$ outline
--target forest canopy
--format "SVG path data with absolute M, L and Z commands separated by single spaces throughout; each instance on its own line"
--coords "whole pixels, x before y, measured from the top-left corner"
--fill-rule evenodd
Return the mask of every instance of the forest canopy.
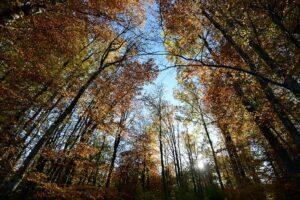
M 0 7 L 0 199 L 48 199 L 69 200 L 73 199 L 108 200 L 194 200 L 198 199 L 219 200 L 290 200 L 299 198 L 300 191 L 300 5 L 298 0 L 126 0 L 2 0 Z M 161 83 L 168 76 L 174 76 L 168 82 Z

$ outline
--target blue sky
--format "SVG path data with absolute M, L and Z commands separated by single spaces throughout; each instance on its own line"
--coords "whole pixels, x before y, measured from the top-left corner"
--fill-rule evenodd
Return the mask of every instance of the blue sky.
M 147 38 L 154 38 L 158 41 L 150 42 L 148 47 L 148 51 L 153 52 L 165 52 L 165 48 L 163 44 L 161 34 L 162 36 L 162 30 L 158 21 L 155 15 L 157 15 L 157 5 L 153 4 L 147 7 L 146 23 L 144 27 L 144 31 Z M 167 101 L 174 105 L 180 105 L 180 102 L 173 97 L 173 91 L 176 87 L 178 83 L 176 79 L 176 68 L 172 68 L 161 72 L 153 83 L 158 85 L 162 84 L 165 88 L 165 92 L 164 96 Z M 200 149 L 202 144 L 207 144 L 207 142 L 204 142 L 205 139 L 203 127 L 196 126 L 192 124 L 187 125 L 189 126 L 181 126 L 181 131 L 187 129 L 191 133 L 196 133 L 199 147 Z M 168 61 L 164 55 L 159 55 L 151 56 L 151 55 L 144 58 L 153 58 L 156 63 L 160 69 L 164 68 L 165 66 L 169 66 L 174 65 Z M 216 148 L 219 141 L 217 136 L 219 131 L 212 125 L 208 126 L 211 136 L 211 137 Z M 204 155 L 200 153 L 197 161 L 197 165 L 200 169 L 204 167 L 204 165 L 208 162 Z M 150 94 L 153 90 L 155 88 L 154 85 L 146 85 L 143 92 Z M 185 156 L 183 159 L 187 159 Z
M 144 30 L 148 37 L 150 36 L 151 37 L 157 39 L 157 42 L 152 42 L 149 44 L 149 48 L 151 52 L 164 52 L 165 50 L 164 45 L 163 45 L 161 36 L 162 34 L 162 30 L 156 17 L 158 8 L 156 4 L 154 4 L 146 6 L 146 23 L 144 29 Z M 166 92 L 165 91 L 165 96 L 166 100 L 173 104 L 178 104 L 178 102 L 173 96 L 173 89 L 177 86 L 176 73 L 176 69 L 173 68 L 168 70 L 160 72 L 160 73 L 157 78 L 154 82 L 154 84 L 160 85 L 161 83 L 164 87 Z M 151 56 L 155 61 L 155 62 L 161 70 L 164 66 L 168 66 L 173 64 L 169 63 L 165 56 L 161 55 L 154 55 L 156 56 Z M 152 88 L 153 90 L 153 85 L 149 85 L 144 87 L 144 91 L 148 93 L 151 93 Z

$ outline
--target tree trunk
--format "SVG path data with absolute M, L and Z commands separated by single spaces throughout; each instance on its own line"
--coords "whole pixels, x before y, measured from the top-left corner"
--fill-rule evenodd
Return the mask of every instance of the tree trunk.
M 34 161 L 36 157 L 47 141 L 53 134 L 57 128 L 73 110 L 77 104 L 77 103 L 86 90 L 97 77 L 101 72 L 104 68 L 100 67 L 97 71 L 92 74 L 87 81 L 79 90 L 77 94 L 73 99 L 72 101 L 65 110 L 45 132 L 45 133 L 37 143 L 24 161 L 22 166 L 17 170 L 15 174 L 8 182 L 4 187 L 6 192 L 2 196 L 6 196 L 10 193 L 14 191 L 16 189 L 23 179 L 28 170 Z
M 105 188 L 108 189 L 109 189 L 111 180 L 112 172 L 113 172 L 116 158 L 118 149 L 121 139 L 121 135 L 122 129 L 121 131 L 119 127 L 119 130 L 117 132 L 116 139 L 115 137 L 113 152 L 111 160 L 109 169 L 106 180 L 105 184 Z
M 220 186 L 223 191 L 225 190 L 222 180 L 220 171 L 216 155 L 210 135 L 208 131 L 206 122 L 203 115 L 201 106 L 199 104 L 200 113 L 202 124 L 204 127 L 206 135 L 208 139 L 209 143 L 212 153 L 215 165 L 215 169 L 217 174 Z
M 292 33 L 284 26 L 283 21 L 273 8 L 273 6 L 267 3 L 268 4 L 265 8 L 267 11 L 267 13 L 270 18 L 275 25 L 279 28 L 289 41 L 293 44 L 299 49 L 300 49 L 300 43 L 296 37 L 294 37 Z
M 293 162 L 289 155 L 287 151 L 275 136 L 272 132 L 270 128 L 268 127 L 269 125 L 265 123 L 261 123 L 259 117 L 254 117 L 256 124 L 267 141 L 274 151 L 276 156 L 281 163 L 284 167 L 285 171 L 289 173 L 290 174 L 294 174 L 297 167 L 296 163 L 293 163 Z M 256 106 L 246 97 L 242 90 L 242 89 L 239 84 L 234 84 L 234 88 L 236 93 L 241 99 L 242 103 L 247 111 L 250 113 L 254 113 L 254 116 L 257 111 L 257 110 Z
M 291 138 L 293 138 L 295 142 L 299 149 L 300 143 L 300 135 L 297 129 L 291 121 L 282 107 L 279 100 L 277 99 L 272 90 L 265 81 L 258 77 L 255 77 L 257 81 L 260 85 L 266 96 L 266 97 L 270 103 L 274 108 L 274 110 L 278 117 L 281 121 Z M 209 15 L 206 11 L 202 11 L 202 14 L 213 24 L 215 28 L 219 30 L 227 41 L 236 51 L 241 58 L 242 58 L 252 71 L 255 71 L 256 66 L 255 65 L 252 61 L 250 57 L 236 44 L 232 37 L 228 34 L 227 33 L 220 24 L 215 21 L 212 16 Z
M 247 185 L 249 180 L 247 178 L 244 169 L 242 165 L 236 149 L 236 147 L 232 140 L 230 132 L 228 131 L 228 127 L 227 125 L 223 125 L 223 126 L 219 124 L 218 126 L 220 127 L 222 134 L 224 138 L 225 145 L 228 153 L 231 165 L 233 169 L 233 173 L 235 177 L 237 184 L 240 189 Z
M 162 137 L 162 120 L 161 113 L 159 113 L 159 124 L 160 122 L 159 129 L 159 146 L 160 154 L 161 164 L 162 170 L 161 168 L 162 174 L 162 178 L 164 194 L 164 199 L 168 199 L 168 195 L 167 188 L 166 178 L 164 162 L 163 148 Z

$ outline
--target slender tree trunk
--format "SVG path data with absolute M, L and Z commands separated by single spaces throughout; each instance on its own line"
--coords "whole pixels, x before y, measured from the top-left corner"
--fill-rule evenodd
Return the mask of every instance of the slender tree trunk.
M 82 119 L 83 121 L 83 117 L 79 117 L 79 118 L 76 123 L 72 131 L 69 135 L 69 136 L 66 140 L 65 147 L 64 145 L 64 150 L 66 150 L 71 146 L 72 142 L 72 137 L 75 137 L 75 134 L 78 129 L 78 127 L 79 127 L 83 124 Z
M 45 133 L 37 143 L 24 161 L 21 167 L 17 170 L 15 174 L 5 186 L 5 194 L 2 194 L 5 196 L 14 191 L 18 186 L 23 179 L 28 170 L 34 161 L 36 157 L 40 151 L 44 146 L 48 139 L 52 136 L 54 132 L 57 128 L 73 110 L 77 104 L 77 103 L 86 90 L 90 85 L 97 77 L 101 72 L 104 68 L 100 67 L 97 71 L 92 74 L 87 81 L 79 90 L 77 94 L 65 110 L 46 131 Z
M 204 127 L 205 132 L 208 139 L 209 143 L 212 153 L 215 165 L 215 169 L 217 174 L 220 186 L 223 191 L 225 190 L 222 180 L 220 171 L 216 155 L 210 135 L 208 131 L 206 122 L 203 115 L 201 106 L 199 106 L 201 119 L 202 123 L 202 124 Z
M 97 156 L 96 162 L 96 166 L 95 173 L 93 179 L 93 185 L 96 186 L 97 184 L 98 175 L 100 166 L 100 161 L 102 156 L 101 155 L 106 143 L 106 135 L 103 136 L 103 141 L 99 150 L 99 154 Z
M 121 135 L 122 131 L 120 126 L 119 129 L 117 132 L 116 139 L 115 137 L 113 152 L 111 160 L 109 169 L 106 180 L 105 184 L 105 188 L 108 189 L 109 189 L 111 180 L 112 172 L 113 172 L 116 158 L 118 149 L 121 139 Z M 120 125 L 122 123 L 121 121 Z
M 161 112 L 159 115 L 160 126 L 159 124 L 159 146 L 160 154 L 161 164 L 162 178 L 164 194 L 164 199 L 168 199 L 167 185 L 166 178 L 164 162 L 163 148 L 162 137 L 162 121 Z
M 178 164 L 180 173 L 182 176 L 182 164 L 181 155 L 180 140 L 180 136 L 179 129 L 178 127 L 177 136 L 177 141 L 178 155 Z M 181 183 L 183 187 L 183 183 L 181 178 Z
M 227 125 L 223 125 L 223 126 L 219 124 L 219 126 L 223 135 L 225 143 L 226 148 L 229 155 L 230 162 L 233 169 L 233 173 L 235 177 L 237 184 L 240 189 L 247 185 L 249 180 L 247 179 L 246 174 L 242 165 L 236 149 L 236 147 L 232 140 L 230 132 L 229 133 Z
M 196 196 L 199 194 L 198 188 L 196 182 L 196 177 L 195 166 L 192 150 L 191 141 L 189 135 L 187 135 L 187 139 L 186 144 L 188 155 L 189 164 L 191 175 L 193 186 L 194 192 Z
M 176 179 L 178 187 L 180 188 L 182 184 L 181 183 L 181 173 L 179 161 L 177 147 L 176 137 L 175 135 L 175 131 L 174 128 L 171 132 L 172 135 L 171 136 L 172 143 L 173 149 L 172 154 L 173 154 L 175 169 L 176 175 Z

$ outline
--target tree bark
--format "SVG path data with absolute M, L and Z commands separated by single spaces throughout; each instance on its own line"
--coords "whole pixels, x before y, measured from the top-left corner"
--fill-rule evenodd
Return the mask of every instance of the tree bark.
M 162 136 L 162 122 L 161 109 L 161 105 L 159 105 L 159 144 L 160 156 L 161 164 L 162 170 L 161 168 L 162 174 L 162 178 L 164 194 L 164 199 L 166 199 L 167 200 L 168 198 L 167 186 L 165 170 L 164 161 L 163 149 Z
M 266 123 L 261 123 L 259 117 L 254 117 L 256 124 L 267 141 L 274 151 L 277 158 L 282 163 L 280 164 L 284 166 L 285 171 L 289 174 L 294 174 L 297 170 L 297 163 L 294 163 L 290 157 L 289 153 L 288 152 L 274 135 L 271 130 L 268 126 L 270 126 Z M 254 113 L 254 116 L 257 111 L 257 110 L 256 106 L 246 97 L 239 85 L 240 84 L 234 84 L 234 88 L 236 93 L 241 99 L 242 103 L 247 111 L 250 113 Z
M 217 124 L 220 128 L 224 139 L 225 144 L 229 157 L 231 165 L 233 169 L 233 173 L 237 183 L 239 189 L 243 188 L 244 186 L 248 184 L 249 180 L 247 179 L 245 171 L 242 165 L 239 157 L 237 151 L 236 147 L 232 140 L 230 132 L 228 130 L 228 126 L 226 125 Z
M 201 106 L 199 104 L 200 113 L 202 124 L 204 128 L 206 135 L 208 139 L 209 143 L 212 153 L 215 165 L 215 169 L 217 174 L 220 186 L 223 191 L 225 190 L 224 185 L 222 181 L 222 179 L 219 166 L 218 163 L 215 151 L 213 145 L 207 126 L 206 122 L 203 115 Z
M 298 147 L 299 149 L 300 141 L 300 135 L 297 129 L 291 121 L 282 107 L 279 100 L 277 98 L 274 94 L 272 90 L 265 81 L 258 77 L 255 77 L 257 82 L 258 82 L 264 92 L 265 95 L 268 100 L 273 107 L 275 112 L 287 131 L 290 136 L 290 137 L 294 139 L 295 143 Z M 238 54 L 244 61 L 249 67 L 252 71 L 255 71 L 256 66 L 255 65 L 252 61 L 250 57 L 244 52 L 227 32 L 223 28 L 220 24 L 215 21 L 213 17 L 208 14 L 204 9 L 202 13 L 214 26 L 215 28 L 219 30 L 227 41 L 235 50 Z
M 23 179 L 28 170 L 34 161 L 36 157 L 42 148 L 43 148 L 47 141 L 53 134 L 57 128 L 64 120 L 73 110 L 77 104 L 79 100 L 86 90 L 102 71 L 104 69 L 101 65 L 100 68 L 91 75 L 87 81 L 79 90 L 76 95 L 68 106 L 65 110 L 46 131 L 45 133 L 37 143 L 29 154 L 24 161 L 21 167 L 17 170 L 15 174 L 4 187 L 6 192 L 3 195 L 4 197 L 8 195 L 14 191 L 16 189 Z

